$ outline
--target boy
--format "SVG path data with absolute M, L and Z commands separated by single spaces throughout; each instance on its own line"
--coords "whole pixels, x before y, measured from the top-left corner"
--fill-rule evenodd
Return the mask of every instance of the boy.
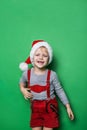
M 26 99 L 30 99 L 31 103 L 31 111 L 32 109 L 30 125 L 32 128 L 32 130 L 41 130 L 43 127 L 43 130 L 53 130 L 53 128 L 58 127 L 59 127 L 58 112 L 58 104 L 56 99 L 55 92 L 65 106 L 66 107 L 69 118 L 72 120 L 74 119 L 74 116 L 70 106 L 69 102 L 65 93 L 57 77 L 56 72 L 47 69 L 47 66 L 51 63 L 53 55 L 52 49 L 50 45 L 46 42 L 43 40 L 35 40 L 32 45 L 32 48 L 30 52 L 30 56 L 25 62 L 20 64 L 20 68 L 23 70 L 26 69 L 23 74 L 20 80 L 20 89 L 25 98 Z M 33 67 L 29 70 L 28 69 L 28 65 L 26 65 L 30 63 L 32 63 Z M 25 89 L 26 82 L 28 83 L 28 87 L 26 88 Z

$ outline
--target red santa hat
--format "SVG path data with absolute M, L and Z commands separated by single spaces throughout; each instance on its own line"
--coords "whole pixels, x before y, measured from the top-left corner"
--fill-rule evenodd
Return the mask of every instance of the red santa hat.
M 53 55 L 51 46 L 45 41 L 43 40 L 35 40 L 34 42 L 33 40 L 32 47 L 30 52 L 30 56 L 25 60 L 27 61 L 20 63 L 19 68 L 23 71 L 28 70 L 28 64 L 34 64 L 32 63 L 33 61 L 33 57 L 35 52 L 38 48 L 43 46 L 47 48 L 49 56 L 49 60 L 48 64 L 50 64 L 52 60 Z

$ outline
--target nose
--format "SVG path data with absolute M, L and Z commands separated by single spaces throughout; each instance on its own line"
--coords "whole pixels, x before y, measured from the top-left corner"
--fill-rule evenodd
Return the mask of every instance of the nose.
M 43 55 L 40 55 L 39 58 L 42 59 L 43 59 Z

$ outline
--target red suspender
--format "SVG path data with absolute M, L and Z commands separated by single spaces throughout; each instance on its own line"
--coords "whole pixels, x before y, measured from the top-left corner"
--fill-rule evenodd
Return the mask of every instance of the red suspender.
M 28 72 L 28 76 L 27 74 L 28 80 L 28 88 L 30 88 L 30 74 L 31 70 L 29 68 Z
M 50 75 L 51 71 L 49 70 L 48 69 L 47 80 L 46 88 L 47 92 L 47 98 L 50 98 Z M 29 68 L 28 73 L 28 88 L 30 88 L 30 77 L 31 73 L 30 75 L 31 70 Z
M 49 70 L 48 69 L 47 80 L 47 86 L 46 84 L 47 88 L 47 97 L 49 100 L 50 96 L 50 75 L 51 71 Z

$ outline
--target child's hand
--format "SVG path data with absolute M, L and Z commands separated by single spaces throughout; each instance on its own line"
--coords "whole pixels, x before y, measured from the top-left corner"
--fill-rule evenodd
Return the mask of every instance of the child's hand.
M 74 119 L 74 115 L 69 104 L 66 105 L 68 115 L 71 120 L 73 120 Z
M 33 97 L 32 93 L 27 90 L 31 90 L 28 88 L 22 88 L 22 92 L 23 94 L 25 99 L 27 100 L 32 98 Z

